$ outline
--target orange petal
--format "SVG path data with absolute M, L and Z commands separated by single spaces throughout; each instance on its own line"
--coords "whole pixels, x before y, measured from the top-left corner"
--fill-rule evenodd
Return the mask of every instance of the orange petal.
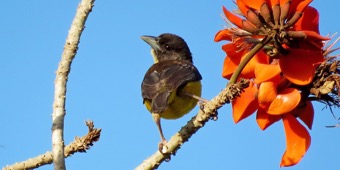
M 255 82 L 258 84 L 262 82 L 267 81 L 272 78 L 279 75 L 281 72 L 280 66 L 277 64 L 257 64 L 254 71 L 255 75 Z
M 264 109 L 268 104 L 269 104 L 276 99 L 277 95 L 277 88 L 276 90 L 277 83 L 276 83 L 273 81 L 267 81 L 262 83 L 261 83 L 259 87 L 258 94 L 258 99 L 259 105 L 263 106 Z
M 314 111 L 312 103 L 310 100 L 307 100 L 304 106 L 301 107 L 299 106 L 290 113 L 292 114 L 299 118 L 306 124 L 309 129 L 312 129 L 313 122 L 314 116 Z
M 223 6 L 223 11 L 227 19 L 235 25 L 240 28 L 242 28 L 242 19 L 237 16 L 228 10 Z
M 301 1 L 297 4 L 296 9 L 297 12 L 303 12 L 305 9 L 313 0 L 299 0 Z M 297 2 L 297 0 L 294 1 Z M 294 4 L 293 5 L 294 7 Z
M 293 29 L 297 31 L 305 31 L 303 30 L 309 31 L 313 31 L 317 33 L 319 33 L 319 14 L 317 10 L 314 8 L 309 6 L 305 9 L 304 13 L 300 19 L 293 25 Z
M 309 147 L 311 142 L 311 138 L 309 133 L 304 126 L 301 125 L 292 114 L 288 114 L 282 117 L 286 136 L 286 150 L 282 158 L 280 166 L 282 167 L 291 166 L 297 164 L 301 159 L 307 151 Z
M 244 21 L 243 24 L 247 24 L 249 27 L 247 28 L 253 28 L 251 29 L 246 29 L 245 25 L 243 25 L 243 29 L 245 30 L 249 30 L 249 33 L 250 32 L 256 32 L 256 34 L 259 30 L 258 27 L 259 29 L 262 25 L 261 21 L 256 12 L 251 9 L 241 0 L 242 1 L 237 1 L 237 4 L 239 8 L 242 13 L 246 18 L 247 20 L 251 22 L 251 24 L 250 25 L 246 23 Z M 256 29 L 255 30 L 252 26 L 255 26 Z M 252 31 L 250 31 L 250 30 L 254 30 Z
M 260 108 L 259 108 L 256 115 L 256 119 L 257 123 L 261 130 L 264 130 L 274 123 L 281 119 L 281 116 L 279 115 L 269 115 L 264 109 Z
M 313 122 L 314 116 L 314 111 L 313 106 L 311 102 L 312 101 L 307 101 L 306 104 L 306 106 L 304 110 L 299 116 L 300 119 L 306 124 L 309 129 L 312 129 Z
M 288 55 L 284 56 L 282 56 L 279 60 L 279 64 L 282 72 L 285 77 L 290 81 L 295 84 L 300 85 L 305 85 L 309 84 L 312 80 L 315 72 L 314 64 L 324 61 L 324 56 L 322 55 L 321 50 L 314 50 L 316 51 L 309 50 L 294 49 L 290 50 Z
M 319 15 L 318 11 L 314 8 L 309 6 L 307 6 L 304 11 L 304 13 L 300 19 L 293 25 L 293 30 L 300 31 L 301 31 L 306 35 L 307 39 L 305 40 L 315 47 L 321 49 L 323 45 L 322 41 L 326 40 L 330 40 L 329 39 L 328 37 L 324 37 L 320 35 L 319 34 Z M 300 48 L 304 48 L 304 47 L 300 45 Z
M 235 63 L 239 64 L 244 53 L 244 50 L 242 50 L 240 51 L 234 43 L 228 43 L 230 44 L 226 44 L 222 46 L 223 51 L 225 51 L 228 57 L 233 58 L 231 59 L 235 60 Z
M 298 45 L 300 49 L 313 50 L 322 50 L 324 45 L 325 44 L 321 41 L 317 40 L 318 41 L 314 40 L 307 40 L 309 39 L 302 41 L 301 40 L 298 44 Z
M 224 61 L 223 67 L 222 76 L 227 79 L 230 79 L 231 76 L 239 64 L 243 53 L 244 53 L 244 50 L 238 51 L 236 45 L 232 43 L 230 43 L 222 46 L 222 49 L 226 52 L 227 56 Z
M 241 77 L 245 78 L 250 79 L 255 77 L 255 68 L 260 64 L 268 64 L 269 62 L 269 57 L 262 51 L 260 51 L 250 60 L 242 71 L 241 73 Z M 247 53 L 243 55 L 242 59 L 242 61 L 247 54 Z
M 280 4 L 280 0 L 268 0 L 270 1 L 267 0 L 268 6 L 271 7 L 276 6 L 274 5 Z
M 290 7 L 289 12 L 288 18 L 292 17 L 295 13 L 295 12 L 299 12 L 300 13 L 304 12 L 305 8 L 313 1 L 311 0 L 292 0 L 291 3 Z
M 221 30 L 217 33 L 216 34 L 214 40 L 216 42 L 220 42 L 218 41 L 224 40 L 231 41 L 232 39 L 232 34 L 229 29 L 223 29 L 225 30 Z
M 291 111 L 298 105 L 301 99 L 301 97 L 300 93 L 297 89 L 293 88 L 287 88 L 281 91 L 280 91 L 276 98 L 270 105 L 267 111 L 269 115 L 270 114 L 275 115 L 279 115 L 290 112 Z
M 245 118 L 249 116 L 256 111 L 258 104 L 257 106 L 257 101 L 255 97 L 255 92 L 256 94 L 257 89 L 253 82 L 250 82 L 249 87 L 248 86 L 242 94 L 241 92 L 241 95 L 232 101 L 232 105 L 233 117 L 235 123 L 237 123 Z
M 225 57 L 224 64 L 223 63 L 222 77 L 227 78 L 225 79 L 230 79 L 232 75 L 236 69 L 238 65 L 239 64 L 236 64 L 233 60 L 232 61 L 230 57 Z
M 236 2 L 239 7 L 239 5 L 240 1 L 241 1 L 247 6 L 257 10 L 260 10 L 261 5 L 266 2 L 264 1 L 266 0 L 238 0 Z
M 244 16 L 247 16 L 247 13 L 250 8 L 241 0 L 237 0 L 237 5 L 240 10 Z
M 280 5 L 281 7 L 285 5 L 284 4 L 292 0 L 280 0 Z
M 288 88 L 292 83 L 285 77 L 281 77 L 279 82 L 277 86 L 277 91 L 282 91 L 284 89 Z

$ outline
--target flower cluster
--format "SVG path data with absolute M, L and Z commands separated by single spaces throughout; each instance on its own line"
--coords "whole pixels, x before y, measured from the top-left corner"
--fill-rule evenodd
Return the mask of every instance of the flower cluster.
M 318 67 L 326 62 L 324 46 L 324 42 L 330 38 L 319 35 L 319 18 L 318 11 L 314 8 L 308 5 L 313 0 L 235 0 L 240 11 L 232 12 L 223 7 L 223 11 L 227 19 L 237 27 L 224 29 L 218 32 L 215 37 L 216 42 L 223 40 L 231 41 L 221 47 L 227 55 L 224 61 L 222 76 L 233 83 L 240 78 L 250 79 L 251 83 L 239 97 L 232 101 L 233 118 L 236 123 L 256 112 L 256 120 L 260 128 L 264 130 L 274 123 L 282 120 L 286 136 L 286 150 L 282 158 L 280 166 L 291 166 L 297 164 L 308 150 L 311 142 L 311 138 L 307 128 L 300 122 L 302 122 L 310 129 L 312 128 L 314 113 L 313 106 L 309 98 L 315 77 L 315 73 Z M 236 14 L 238 14 L 244 17 L 240 17 Z

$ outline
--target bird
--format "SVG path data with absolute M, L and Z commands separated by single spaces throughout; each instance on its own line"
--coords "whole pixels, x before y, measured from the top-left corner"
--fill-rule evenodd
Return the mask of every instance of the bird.
M 178 119 L 191 111 L 201 99 L 202 87 L 201 81 L 202 77 L 198 69 L 194 66 L 191 52 L 187 44 L 184 39 L 177 35 L 169 33 L 165 33 L 158 36 L 141 36 L 141 39 L 151 46 L 151 53 L 153 57 L 154 63 L 147 71 L 142 82 L 141 87 L 143 102 L 147 109 L 152 115 L 152 117 L 156 124 L 160 135 L 161 141 L 158 145 L 159 150 L 162 152 L 166 152 L 166 148 L 164 148 L 167 142 L 164 136 L 161 125 L 161 118 L 168 119 Z

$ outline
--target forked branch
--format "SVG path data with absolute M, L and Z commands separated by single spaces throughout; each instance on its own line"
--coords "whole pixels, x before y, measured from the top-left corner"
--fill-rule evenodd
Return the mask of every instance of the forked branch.
M 52 121 L 52 149 L 53 155 L 54 169 L 58 170 L 62 170 L 66 169 L 65 167 L 64 152 L 64 141 L 63 137 L 64 131 L 64 123 L 65 111 L 66 91 L 68 76 L 70 72 L 72 60 L 73 60 L 75 56 L 77 51 L 80 38 L 82 32 L 85 27 L 85 22 L 88 16 L 91 11 L 93 6 L 94 0 L 82 0 L 78 7 L 75 17 L 73 21 L 65 44 L 64 49 L 60 63 L 56 72 L 55 87 L 53 108 Z
M 68 145 L 64 148 L 65 158 L 77 152 L 85 152 L 90 149 L 94 142 L 96 142 L 100 139 L 101 129 L 94 128 L 94 125 L 92 121 L 86 121 L 86 124 L 89 130 L 87 134 L 85 136 L 81 137 L 75 137 L 75 140 Z M 4 167 L 3 166 L 3 170 L 11 170 L 30 169 L 37 168 L 44 165 L 53 163 L 53 156 L 51 151 L 48 151 L 48 152 L 22 162 L 15 163 L 15 164 Z

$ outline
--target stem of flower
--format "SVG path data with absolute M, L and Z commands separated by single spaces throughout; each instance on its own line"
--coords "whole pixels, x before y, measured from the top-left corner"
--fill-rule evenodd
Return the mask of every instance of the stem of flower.
M 254 47 L 241 62 L 236 69 L 233 74 L 231 78 L 230 79 L 229 83 L 231 84 L 236 83 L 237 80 L 240 74 L 248 62 L 252 59 L 254 55 L 264 47 L 271 39 L 271 37 L 270 36 L 266 36 L 264 39 L 255 46 Z

